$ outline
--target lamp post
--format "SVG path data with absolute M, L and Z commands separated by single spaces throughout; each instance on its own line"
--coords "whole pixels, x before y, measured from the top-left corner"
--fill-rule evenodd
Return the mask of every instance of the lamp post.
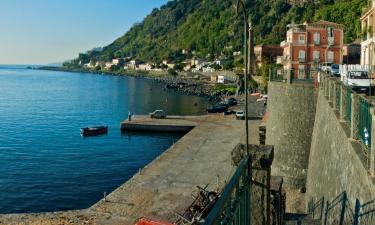
M 249 140 L 248 120 L 248 32 L 249 28 L 248 19 L 248 15 L 246 9 L 245 4 L 243 0 L 237 0 L 236 8 L 236 12 L 239 17 L 240 13 L 239 10 L 241 9 L 242 10 L 242 14 L 244 25 L 244 66 L 245 72 L 244 76 L 245 86 L 245 120 L 246 126 L 245 124 L 246 134 L 246 152 L 247 156 L 250 156 L 249 149 L 249 143 L 248 138 Z

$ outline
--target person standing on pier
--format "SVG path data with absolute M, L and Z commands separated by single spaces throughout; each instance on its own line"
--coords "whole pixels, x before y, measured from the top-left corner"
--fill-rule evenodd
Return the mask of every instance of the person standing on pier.
M 131 121 L 131 116 L 132 116 L 130 111 L 128 111 L 128 121 Z

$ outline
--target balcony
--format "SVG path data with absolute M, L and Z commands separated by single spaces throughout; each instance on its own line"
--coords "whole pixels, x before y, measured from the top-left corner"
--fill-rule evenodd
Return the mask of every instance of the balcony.
M 298 58 L 298 62 L 305 62 L 305 58 Z
M 285 40 L 280 43 L 280 47 L 282 47 L 288 44 L 289 43 Z

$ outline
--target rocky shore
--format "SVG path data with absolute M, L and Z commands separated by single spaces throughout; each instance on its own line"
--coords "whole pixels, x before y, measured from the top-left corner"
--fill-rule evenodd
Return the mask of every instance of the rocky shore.
M 173 76 L 165 74 L 154 75 L 145 72 L 141 72 L 133 71 L 135 72 L 117 73 L 106 73 L 84 70 L 86 69 L 80 69 L 72 70 L 61 67 L 40 67 L 35 69 L 43 70 L 56 71 L 66 72 L 89 73 L 106 75 L 121 76 L 126 76 L 139 77 L 148 79 L 152 80 L 156 83 L 160 84 L 164 90 L 168 91 L 172 91 L 186 95 L 192 95 L 196 96 L 205 97 L 214 102 L 220 101 L 224 97 L 228 95 L 233 94 L 224 89 L 222 90 L 215 87 L 215 85 L 204 79 L 202 80 L 198 75 L 189 77 L 181 76 Z

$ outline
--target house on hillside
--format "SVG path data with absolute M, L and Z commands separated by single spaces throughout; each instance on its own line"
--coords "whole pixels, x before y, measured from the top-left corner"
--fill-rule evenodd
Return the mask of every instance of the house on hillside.
M 283 54 L 282 63 L 285 70 L 291 70 L 296 78 L 302 79 L 306 78 L 307 72 L 309 69 L 314 68 L 319 64 L 325 62 L 337 64 L 342 64 L 343 60 L 343 51 L 342 53 L 343 46 L 344 26 L 340 24 L 330 22 L 321 20 L 313 23 L 293 24 L 289 24 L 285 41 L 281 42 L 280 46 L 283 48 Z
M 126 64 L 124 67 L 125 70 L 137 70 L 139 66 L 141 63 L 141 61 L 136 59 L 135 59 L 133 60 L 132 60 L 127 63 Z
M 151 71 L 152 69 L 152 65 L 148 63 L 144 64 L 139 64 L 137 69 L 141 71 Z
M 125 59 L 121 58 L 116 58 L 118 59 L 113 59 L 112 62 L 113 65 L 118 66 L 123 66 L 125 62 Z
M 254 47 L 254 51 L 256 59 L 257 66 L 260 67 L 261 67 L 263 61 L 264 62 L 272 63 L 276 62 L 278 56 L 282 56 L 283 54 L 283 48 L 279 46 L 281 45 L 265 44 L 261 44 Z

